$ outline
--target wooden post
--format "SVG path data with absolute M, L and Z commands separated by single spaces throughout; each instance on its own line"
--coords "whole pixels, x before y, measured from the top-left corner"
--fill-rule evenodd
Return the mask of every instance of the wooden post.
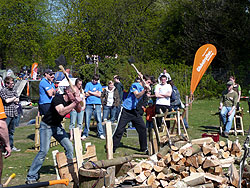
M 177 129 L 178 135 L 181 135 L 180 124 L 180 112 L 181 111 L 177 110 Z
M 106 147 L 107 155 L 107 159 L 113 159 L 113 147 L 112 130 L 111 123 L 110 121 L 106 121 Z M 115 166 L 112 166 L 107 168 L 107 172 L 110 176 L 110 185 L 113 186 L 115 185 Z
M 41 119 L 41 116 L 36 116 L 35 129 L 35 150 L 39 150 L 40 146 L 40 138 L 39 131 Z
M 188 109 L 189 99 L 187 95 L 186 94 L 185 101 L 186 105 L 185 109 L 186 107 L 185 111 L 186 115 L 186 120 L 188 124 Z
M 78 127 L 73 129 L 74 132 L 74 136 L 75 150 L 77 162 L 77 165 L 78 171 L 79 169 L 82 165 L 83 161 L 82 152 L 83 154 L 82 149 L 83 151 L 82 146 L 81 137 L 80 132 Z

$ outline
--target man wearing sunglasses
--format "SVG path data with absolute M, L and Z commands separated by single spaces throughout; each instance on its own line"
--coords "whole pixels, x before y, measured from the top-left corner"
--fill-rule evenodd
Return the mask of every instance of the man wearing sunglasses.
M 55 96 L 56 90 L 55 91 L 55 86 L 53 82 L 54 78 L 54 72 L 50 69 L 46 69 L 43 75 L 45 75 L 44 76 L 39 85 L 39 96 L 40 94 L 39 103 L 39 111 L 40 115 L 45 115 L 48 111 L 50 107 L 53 96 Z

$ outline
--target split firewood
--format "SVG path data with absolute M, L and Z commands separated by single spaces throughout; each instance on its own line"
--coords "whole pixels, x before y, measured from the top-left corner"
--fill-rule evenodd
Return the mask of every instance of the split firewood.
M 179 142 L 175 142 L 174 145 L 175 146 L 180 149 L 182 147 L 188 143 L 187 141 L 177 141 Z
M 197 169 L 192 166 L 190 166 L 189 169 L 190 173 L 196 173 L 197 171 L 195 170 Z
M 224 152 L 222 152 L 222 157 L 225 159 L 229 158 L 230 154 L 230 152 L 228 151 Z
M 197 169 L 198 174 L 199 173 L 204 173 L 204 171 L 201 166 Z
M 186 164 L 189 164 L 186 166 L 192 166 L 196 168 L 200 167 L 199 166 L 197 159 L 197 157 L 195 156 L 190 156 L 192 157 L 188 157 L 186 160 Z
M 184 153 L 183 151 L 184 156 L 187 156 L 188 157 L 195 154 L 200 152 L 201 150 L 200 146 L 197 144 L 193 144 L 189 149 L 188 147 Z
M 214 188 L 214 184 L 212 183 L 206 183 L 204 184 L 191 187 L 193 188 Z
M 219 144 L 222 149 L 225 145 L 226 145 L 224 141 L 220 141 Z
M 170 163 L 171 161 L 171 157 L 170 153 L 169 153 L 165 155 L 164 158 L 165 160 L 164 161 L 166 165 Z
M 153 173 L 150 173 L 152 174 L 148 177 L 147 181 L 147 185 L 152 185 L 156 178 L 154 171 Z
M 133 169 L 134 173 L 136 174 L 140 174 L 142 172 L 142 168 L 140 164 L 137 164 Z
M 161 150 L 157 153 L 157 157 L 159 158 L 162 158 L 171 150 L 169 146 L 167 145 L 164 146 L 164 147 L 160 149 Z
M 165 180 L 166 179 L 166 175 L 162 172 L 161 172 L 157 175 L 156 179 L 161 180 Z
M 177 165 L 173 165 L 169 167 L 169 168 L 175 172 L 179 173 L 180 172 L 184 170 L 185 168 L 185 166 Z
M 179 160 L 177 164 L 180 165 L 185 165 L 186 160 L 187 159 L 183 157 L 183 158 Z
M 158 173 L 162 171 L 164 168 L 165 167 L 159 167 L 161 166 L 154 165 L 154 168 L 153 166 L 154 171 L 158 172 Z
M 216 175 L 222 175 L 223 173 L 223 171 L 222 166 L 216 166 L 214 171 Z
M 199 165 L 202 165 L 205 160 L 205 157 L 204 157 L 200 155 L 197 156 L 197 161 Z
M 205 178 L 204 174 L 200 173 L 194 173 L 189 176 L 181 180 L 183 181 L 189 186 L 194 186 L 202 184 L 205 184 Z
M 221 149 L 220 148 L 220 147 L 219 143 L 215 143 L 215 145 L 214 145 L 217 150 Z
M 165 168 L 161 171 L 166 175 L 171 174 L 172 173 L 169 167 L 163 167 Z
M 209 144 L 214 142 L 212 138 L 210 137 L 206 137 L 202 138 L 191 140 L 192 145 L 193 144 L 197 144 L 201 146 L 205 143 Z
M 135 179 L 136 178 L 136 174 L 132 171 L 128 171 L 127 174 L 131 179 Z
M 220 184 L 223 184 L 227 182 L 227 178 L 225 178 L 215 175 L 209 173 L 205 173 L 205 175 L 204 175 L 206 179 L 207 179 L 211 180 Z
M 173 152 L 172 156 L 172 160 L 176 163 L 181 159 L 181 157 L 179 153 L 177 152 Z
M 164 188 L 168 186 L 168 182 L 164 180 L 160 180 L 161 186 Z
M 242 149 L 240 144 L 236 141 L 234 143 L 233 142 L 232 151 L 236 152 L 240 152 L 241 150 Z
M 227 151 L 228 149 L 229 148 L 225 145 L 223 148 L 224 151 Z
M 239 158 L 242 156 L 242 152 L 241 151 L 236 153 L 236 157 Z
M 157 162 L 157 166 L 163 167 L 167 166 L 166 165 L 163 158 L 161 159 Z
M 205 143 L 204 142 L 202 149 L 202 150 L 204 154 L 205 155 L 209 154 L 212 150 L 212 147 L 208 145 Z
M 185 151 L 187 150 L 185 149 L 192 147 L 192 144 L 190 143 L 188 143 L 186 144 L 179 149 L 179 153 L 181 154 Z
M 148 177 L 150 176 L 152 172 L 150 171 L 152 170 L 147 170 L 143 171 L 145 176 Z
M 214 167 L 220 165 L 220 162 L 217 157 L 213 158 L 211 157 L 207 157 L 204 162 L 203 164 L 203 168 Z
M 151 161 L 146 161 L 144 162 L 143 162 L 140 164 L 142 168 L 142 169 L 146 170 L 150 170 L 150 172 L 153 168 L 153 165 Z
M 180 172 L 180 173 L 183 179 L 184 178 L 185 178 L 189 176 L 189 172 L 185 171 L 184 171 Z
M 178 151 L 179 149 L 179 148 L 173 145 L 171 145 L 171 150 L 174 151 Z
M 152 183 L 151 187 L 154 188 L 158 188 L 161 184 L 159 181 L 156 180 Z
M 234 164 L 235 159 L 234 161 L 234 157 L 230 157 L 226 159 L 220 159 L 219 161 L 223 169 L 224 168 L 229 167 L 233 162 Z
M 144 174 L 144 172 L 142 172 L 136 177 L 136 181 L 139 183 L 143 183 L 147 178 Z
M 233 165 L 235 164 L 231 164 L 229 167 L 228 171 L 230 183 L 236 187 L 238 187 L 239 183 L 239 174 L 235 166 Z
M 213 155 L 217 156 L 218 158 L 219 154 L 219 153 L 217 149 L 218 148 L 212 147 L 212 149 L 210 153 Z
M 230 152 L 232 150 L 232 146 L 233 142 L 231 140 L 227 140 L 227 147 Z

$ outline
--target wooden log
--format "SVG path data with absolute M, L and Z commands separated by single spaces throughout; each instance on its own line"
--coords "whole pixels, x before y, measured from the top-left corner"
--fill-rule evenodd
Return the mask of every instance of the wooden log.
M 166 175 L 171 174 L 171 171 L 169 167 L 163 167 L 165 168 L 161 171 Z
M 242 152 L 241 151 L 236 153 L 236 157 L 239 158 L 242 156 Z
M 184 156 L 183 158 L 179 160 L 177 164 L 180 165 L 185 165 L 186 159 Z
M 197 157 L 195 156 L 190 156 L 192 157 L 188 157 L 186 160 L 186 164 L 188 164 L 188 166 L 192 166 L 196 168 L 200 167 L 199 166 L 197 159 Z
M 153 163 L 149 161 L 144 161 L 146 162 L 143 162 L 140 164 L 143 170 L 150 170 L 150 172 L 153 168 Z
M 202 165 L 205 160 L 205 157 L 204 157 L 200 155 L 197 156 L 197 161 L 199 165 Z
M 217 166 L 221 164 L 220 162 L 217 158 L 207 157 L 204 162 L 203 164 L 203 168 L 213 167 Z
M 136 177 L 136 181 L 139 183 L 143 183 L 147 178 L 144 174 L 144 172 L 142 172 Z
M 185 168 L 185 166 L 177 165 L 173 165 L 169 167 L 171 170 L 178 173 L 184 170 Z
M 212 182 L 211 183 L 207 183 L 200 185 L 194 186 L 191 188 L 214 188 L 214 184 Z
M 152 185 L 156 178 L 154 171 L 153 173 L 150 173 L 152 174 L 148 177 L 147 181 L 147 185 Z
M 202 149 L 204 155 L 206 155 L 210 154 L 211 150 L 212 152 L 212 147 L 208 145 L 205 143 L 204 142 Z
M 160 180 L 161 186 L 165 188 L 166 187 L 168 186 L 168 182 L 164 180 Z
M 236 152 L 236 153 L 241 151 L 241 149 L 242 149 L 240 144 L 236 141 L 233 143 L 232 150 L 232 151 Z
M 171 150 L 174 151 L 178 151 L 179 149 L 179 148 L 173 145 L 171 145 Z
M 166 175 L 162 172 L 160 172 L 156 177 L 156 179 L 161 180 L 165 180 L 166 179 Z
M 75 148 L 76 156 L 78 171 L 79 169 L 82 165 L 83 161 L 82 154 L 83 156 L 82 151 L 82 145 L 80 131 L 78 127 L 73 129 L 74 133 L 74 140 Z
M 133 159 L 133 156 L 131 155 L 132 156 L 120 157 L 108 160 L 96 161 L 95 164 L 94 164 L 90 162 L 87 162 L 82 166 L 86 169 L 103 168 L 107 168 L 107 167 L 119 165 L 130 161 Z
M 228 151 L 224 152 L 226 151 L 222 152 L 222 157 L 225 159 L 229 158 L 230 154 L 230 152 Z
M 158 172 L 158 173 L 162 171 L 164 168 L 165 167 L 159 167 L 161 166 L 154 165 L 154 168 L 153 166 L 154 171 Z
M 179 142 L 175 142 L 174 145 L 175 146 L 179 149 L 188 143 L 187 141 L 177 141 Z
M 223 148 L 224 151 L 226 152 L 228 149 L 229 148 L 225 145 Z
M 223 184 L 227 182 L 227 178 L 225 178 L 215 175 L 209 173 L 205 173 L 205 175 L 204 175 L 206 179 L 207 179 L 211 180 L 220 184 Z
M 218 150 L 220 149 L 220 147 L 219 143 L 215 143 L 214 147 Z
M 184 178 L 185 178 L 189 176 L 189 172 L 185 171 L 184 171 L 180 172 L 180 173 L 183 179 Z
M 201 146 L 205 143 L 209 144 L 214 142 L 212 138 L 210 137 L 207 137 L 198 139 L 191 140 L 192 145 L 193 144 L 197 144 Z
M 227 140 L 227 147 L 230 152 L 232 150 L 232 146 L 233 142 L 231 140 Z
M 186 151 L 186 149 L 191 147 L 193 145 L 190 143 L 188 143 L 186 144 L 179 149 L 179 153 L 181 154 Z
M 201 166 L 197 169 L 198 174 L 199 173 L 204 173 L 204 171 Z
M 178 152 L 174 152 L 172 155 L 172 159 L 176 164 L 181 158 Z
M 223 171 L 222 166 L 216 166 L 214 171 L 216 175 L 222 175 L 223 173 Z
M 189 176 L 181 180 L 183 181 L 189 186 L 194 186 L 202 184 L 203 184 L 207 183 L 205 182 L 205 178 L 204 174 L 198 173 L 194 173 Z
M 136 174 L 140 174 L 142 172 L 142 168 L 140 164 L 136 165 L 133 169 L 134 173 Z
M 220 147 L 222 148 L 226 145 L 224 141 L 221 140 L 219 143 Z
M 170 163 L 171 161 L 171 157 L 170 153 L 166 154 L 164 157 L 164 161 L 166 165 Z
M 189 149 L 188 147 L 184 153 L 183 152 L 184 156 L 190 157 L 188 156 L 190 156 L 200 152 L 201 151 L 201 147 L 197 144 L 193 144 Z
M 196 173 L 197 172 L 195 168 L 192 166 L 191 165 L 189 169 L 190 173 Z
M 166 165 L 163 158 L 161 159 L 157 162 L 157 166 L 161 167 L 165 167 Z
M 136 174 L 131 170 L 132 171 L 128 171 L 127 174 L 131 179 L 135 179 L 136 178 Z
M 171 150 L 169 146 L 167 145 L 166 145 L 161 149 L 160 150 L 157 154 L 158 159 L 159 158 L 162 158 Z
M 219 161 L 223 169 L 224 168 L 229 167 L 233 162 L 234 164 L 235 159 L 234 161 L 234 157 L 230 157 L 226 159 L 220 159 Z
M 79 169 L 79 173 L 81 176 L 88 177 L 93 177 L 97 178 L 100 177 L 104 177 L 107 173 L 108 172 L 104 169 L 87 169 L 81 168 Z
M 151 170 L 147 170 L 143 171 L 145 176 L 148 177 L 152 174 Z
M 228 171 L 230 183 L 236 187 L 238 187 L 239 183 L 239 174 L 235 166 L 233 165 L 235 164 L 231 164 L 229 167 Z

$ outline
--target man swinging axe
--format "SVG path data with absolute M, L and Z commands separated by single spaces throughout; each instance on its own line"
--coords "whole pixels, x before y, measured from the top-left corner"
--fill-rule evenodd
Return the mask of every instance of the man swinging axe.
M 66 152 L 66 156 L 69 162 L 72 162 L 73 156 L 73 148 L 72 144 L 67 135 L 66 131 L 62 127 L 61 123 L 64 117 L 74 109 L 78 112 L 82 111 L 80 103 L 82 101 L 79 90 L 75 86 L 75 94 L 71 87 L 67 87 L 64 94 L 56 94 L 52 100 L 51 105 L 48 111 L 42 119 L 40 126 L 40 150 L 36 156 L 28 172 L 26 184 L 31 184 L 36 183 L 39 178 L 38 172 L 42 166 L 50 146 L 50 141 L 52 136 L 63 146 Z

